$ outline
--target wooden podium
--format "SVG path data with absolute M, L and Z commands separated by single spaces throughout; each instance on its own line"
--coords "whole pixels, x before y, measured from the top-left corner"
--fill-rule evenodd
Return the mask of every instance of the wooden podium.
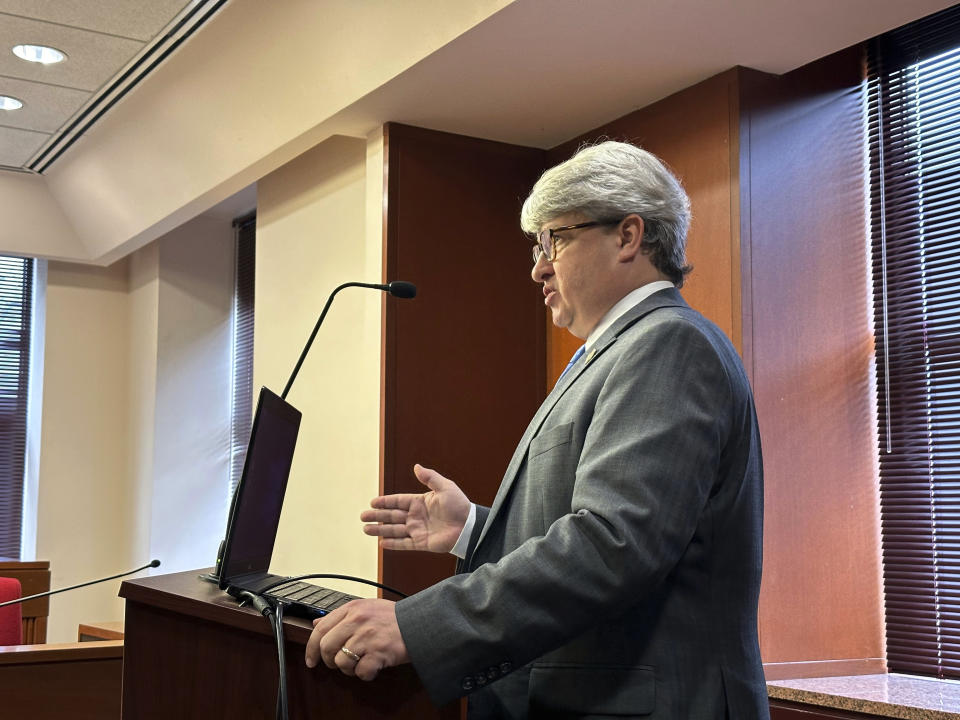
M 179 720 L 221 718 L 274 718 L 278 683 L 278 660 L 275 640 L 268 620 L 250 608 L 239 608 L 235 600 L 199 577 L 206 569 L 122 582 L 120 596 L 126 599 L 122 702 L 122 717 L 126 720 Z M 312 624 L 301 618 L 285 618 L 284 627 L 290 719 L 342 720 L 384 718 L 418 720 L 459 718 L 459 705 L 455 703 L 440 709 L 433 706 L 410 665 L 385 670 L 373 683 L 367 683 L 320 666 L 310 670 L 304 664 L 304 652 Z

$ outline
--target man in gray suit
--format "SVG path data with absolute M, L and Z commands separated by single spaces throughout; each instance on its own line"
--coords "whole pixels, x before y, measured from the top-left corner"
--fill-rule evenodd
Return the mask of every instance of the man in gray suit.
M 396 604 L 385 600 L 356 600 L 317 622 L 306 652 L 308 666 L 320 661 L 368 681 L 385 667 L 410 661 L 436 703 L 468 694 L 470 718 L 565 718 L 638 717 L 675 720 L 752 720 L 769 717 L 757 635 L 757 606 L 760 581 L 763 491 L 760 440 L 751 391 L 741 361 L 726 335 L 681 299 L 690 204 L 679 182 L 654 156 L 629 144 L 608 142 L 585 149 L 541 177 L 523 207 L 522 228 L 535 237 L 533 279 L 541 285 L 554 323 L 586 341 L 526 429 L 490 509 L 474 506 L 451 480 L 418 465 L 414 471 L 429 492 L 379 497 L 362 516 L 367 534 L 380 536 L 383 548 L 454 552 L 461 558 L 456 575 Z

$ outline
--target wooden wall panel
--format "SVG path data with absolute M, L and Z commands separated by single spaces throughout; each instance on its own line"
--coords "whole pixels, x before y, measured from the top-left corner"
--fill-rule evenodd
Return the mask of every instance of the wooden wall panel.
M 662 158 L 680 178 L 691 199 L 693 218 L 688 239 L 688 260 L 694 267 L 681 292 L 689 303 L 720 326 L 741 351 L 741 291 L 740 272 L 738 156 L 739 150 L 739 117 L 738 70 L 732 69 L 644 108 L 581 135 L 551 150 L 549 154 L 550 165 L 570 157 L 581 144 L 610 139 L 634 143 Z M 551 326 L 548 343 L 550 381 L 556 379 L 580 341 Z
M 754 385 L 764 445 L 766 484 L 764 579 L 760 613 L 761 647 L 768 672 L 782 678 L 836 672 L 874 672 L 883 669 L 883 627 L 871 367 L 873 346 L 870 326 L 859 50 L 853 48 L 779 78 L 739 67 L 731 70 L 571 140 L 549 151 L 550 165 L 571 156 L 579 144 L 607 138 L 631 141 L 662 157 L 681 178 L 692 200 L 694 218 L 687 253 L 695 268 L 683 290 L 688 301 L 726 331 L 741 352 Z M 579 340 L 548 327 L 548 382 L 560 372 Z
M 545 315 L 542 292 L 531 280 L 530 244 L 519 228 L 519 209 L 545 162 L 544 151 L 392 124 L 386 126 L 387 197 L 385 252 L 385 278 L 409 280 L 419 287 L 415 301 L 386 300 L 384 339 L 382 487 L 386 493 L 423 491 L 411 471 L 416 461 L 455 479 L 474 501 L 490 505 L 519 437 L 544 397 Z M 452 557 L 386 551 L 380 559 L 383 581 L 407 591 L 417 590 L 448 576 L 454 570 Z
M 816 664 L 856 660 L 870 672 L 883 669 L 883 624 L 872 376 L 872 334 L 869 307 L 860 52 L 852 48 L 777 79 L 744 78 L 743 193 L 749 197 L 750 212 L 744 215 L 743 235 L 752 252 L 752 305 L 747 309 L 752 327 L 752 376 L 763 440 L 766 483 L 764 570 L 760 617 L 761 647 L 765 663 L 776 663 L 779 677 L 817 674 Z
M 444 298 L 439 306 L 398 305 L 386 315 L 384 487 L 390 491 L 415 489 L 408 467 L 415 461 L 432 463 L 489 499 L 519 432 L 580 341 L 553 328 L 528 274 L 527 244 L 520 239 L 516 213 L 539 170 L 569 157 L 580 143 L 607 137 L 635 142 L 664 158 L 683 180 L 693 202 L 694 220 L 687 248 L 695 269 L 683 291 L 689 302 L 723 328 L 741 351 L 754 387 L 764 446 L 766 496 L 763 581 L 760 612 L 761 648 L 767 670 L 778 678 L 881 671 L 884 667 L 882 594 L 867 250 L 860 51 L 852 48 L 779 78 L 738 67 L 543 153 L 403 128 L 389 134 L 390 199 L 386 269 L 389 277 L 406 277 Z M 460 263 L 452 276 L 439 248 L 464 243 L 480 247 L 489 239 L 461 233 L 447 244 L 422 236 L 441 207 L 437 229 L 476 219 L 504 203 L 510 206 L 492 225 L 494 241 L 515 233 L 518 249 L 496 246 L 502 262 Z M 483 430 L 500 412 L 484 401 L 470 421 L 442 414 L 452 400 L 469 409 L 473 397 L 502 391 L 516 395 L 513 410 L 491 441 Z M 496 355 L 505 336 L 501 333 L 519 331 L 517 355 L 477 382 L 477 348 Z M 496 311 L 472 292 L 479 277 L 484 288 L 510 280 L 515 298 Z M 387 556 L 383 572 L 404 587 L 420 558 L 403 565 Z M 539 371 L 540 392 L 516 380 L 518 366 L 526 378 Z M 479 437 L 493 453 L 487 461 L 470 447 Z M 498 313 L 524 313 L 508 322 L 488 323 Z M 451 342 L 471 350 L 443 355 Z M 506 267 L 523 267 L 516 277 Z M 444 257 L 461 258 L 460 248 Z

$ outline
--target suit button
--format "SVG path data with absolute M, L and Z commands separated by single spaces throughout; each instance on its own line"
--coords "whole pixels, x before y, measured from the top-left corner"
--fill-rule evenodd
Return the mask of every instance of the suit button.
M 475 676 L 475 680 L 478 687 L 483 687 L 487 682 L 487 676 L 483 673 L 479 673 Z
M 464 691 L 468 691 L 472 690 L 474 686 L 473 679 L 469 677 L 467 677 L 462 680 L 462 688 Z
M 500 673 L 498 668 L 495 666 L 493 666 L 487 669 L 487 679 L 491 681 L 497 679 Z
M 499 670 L 501 674 L 506 674 L 512 671 L 512 663 L 508 662 L 504 662 L 500 664 Z

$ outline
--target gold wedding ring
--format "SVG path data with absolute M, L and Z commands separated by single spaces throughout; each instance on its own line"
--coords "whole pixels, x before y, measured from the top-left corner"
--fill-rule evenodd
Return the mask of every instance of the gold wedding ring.
M 341 647 L 341 652 L 345 654 L 355 662 L 359 662 L 362 656 L 354 652 L 345 646 Z

